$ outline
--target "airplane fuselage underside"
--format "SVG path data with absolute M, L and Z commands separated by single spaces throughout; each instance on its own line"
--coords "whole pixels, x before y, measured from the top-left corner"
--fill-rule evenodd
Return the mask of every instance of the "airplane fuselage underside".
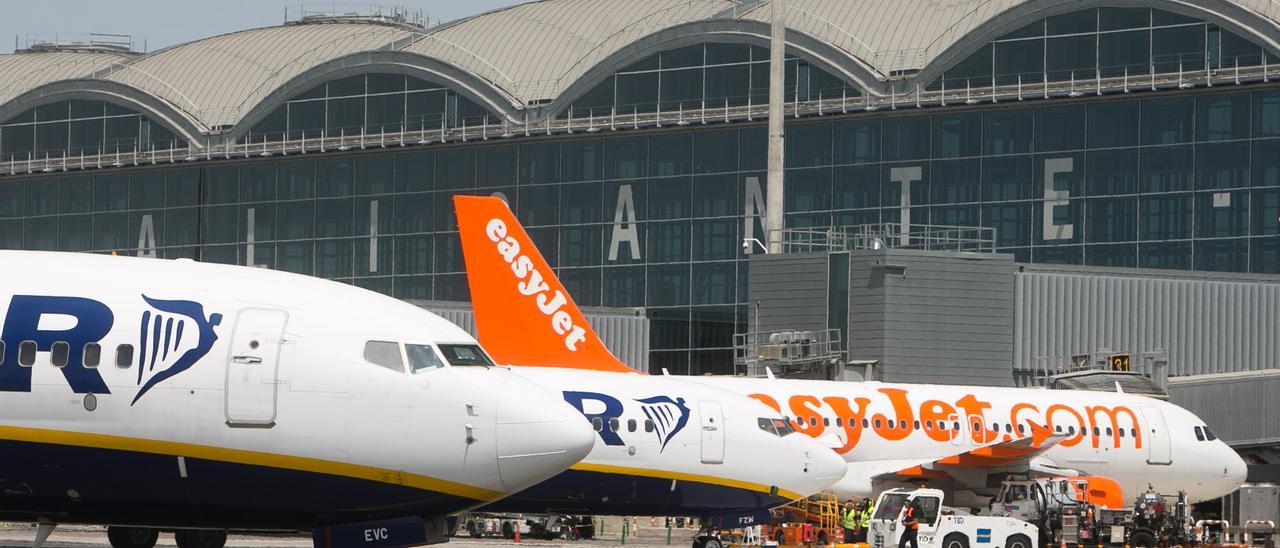
M 379 520 L 407 516 L 439 516 L 473 502 L 461 497 L 388 482 L 274 467 L 150 453 L 8 440 L 0 440 L 0 521 L 34 521 L 41 518 L 57 522 L 205 528 L 309 530 L 320 525 Z

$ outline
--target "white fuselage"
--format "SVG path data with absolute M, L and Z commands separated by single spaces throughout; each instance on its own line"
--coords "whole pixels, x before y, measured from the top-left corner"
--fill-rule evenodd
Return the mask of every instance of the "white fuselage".
M 558 393 L 584 415 L 598 435 L 589 455 L 562 475 L 487 506 L 486 510 L 641 515 L 719 515 L 756 512 L 808 496 L 830 486 L 843 477 L 847 466 L 825 446 L 803 435 L 782 435 L 761 426 L 761 421 L 781 421 L 782 415 L 751 398 L 677 377 L 518 366 L 513 371 L 544 389 Z
M 4 349 L 0 367 L 0 518 L 145 525 L 293 529 L 385 517 L 441 515 L 495 500 L 561 472 L 586 454 L 594 437 L 574 408 L 503 368 L 447 366 L 415 373 L 371 363 L 366 344 L 377 340 L 403 361 L 402 343 L 476 345 L 469 335 L 441 318 L 406 303 L 343 284 L 267 270 L 198 263 L 75 254 L 4 251 L 0 263 L 10 266 L 0 278 L 0 317 Z
M 1034 435 L 1032 424 L 1046 427 L 1058 440 L 1031 460 L 1032 470 L 1047 473 L 1078 473 L 1106 476 L 1119 481 L 1128 499 L 1152 487 L 1166 494 L 1184 490 L 1193 502 L 1232 493 L 1244 480 L 1245 465 L 1238 455 L 1223 442 L 1198 439 L 1195 428 L 1204 424 L 1196 416 L 1176 405 L 1141 395 L 1037 389 L 859 382 L 693 377 L 695 381 L 755 397 L 790 417 L 798 431 L 825 440 L 850 463 L 849 475 L 837 487 L 849 494 L 873 496 L 873 478 L 982 447 Z M 992 463 L 970 463 L 962 459 L 935 468 L 961 478 Z

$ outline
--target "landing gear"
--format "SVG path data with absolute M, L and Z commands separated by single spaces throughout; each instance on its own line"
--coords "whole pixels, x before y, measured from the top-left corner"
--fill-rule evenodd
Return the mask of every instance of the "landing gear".
M 175 532 L 175 540 L 179 548 L 224 548 L 227 538 L 226 532 L 221 530 L 180 530 Z
M 158 530 L 149 528 L 133 527 L 109 526 L 107 530 L 109 542 L 113 548 L 153 548 L 157 542 L 158 536 Z

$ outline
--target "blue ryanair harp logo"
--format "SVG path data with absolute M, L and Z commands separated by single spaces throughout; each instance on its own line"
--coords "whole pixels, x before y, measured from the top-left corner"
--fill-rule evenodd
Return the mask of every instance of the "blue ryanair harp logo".
M 611 446 L 620 446 L 625 444 L 620 435 L 623 431 L 635 432 L 638 426 L 633 418 L 627 421 L 628 426 L 624 429 L 621 420 L 625 410 L 622 400 L 609 395 L 595 392 L 563 391 L 565 400 L 576 408 L 590 421 L 604 443 Z M 661 452 L 676 435 L 686 427 L 690 416 L 690 410 L 685 404 L 685 398 L 672 398 L 668 396 L 656 396 L 633 400 L 641 404 L 641 411 L 646 418 L 644 432 L 651 432 L 657 437 Z M 588 401 L 595 402 L 589 405 L 602 411 L 588 411 Z
M 131 404 L 135 403 L 154 386 L 190 368 L 210 351 L 218 336 L 213 329 L 221 323 L 222 315 L 214 312 L 206 319 L 203 306 L 193 301 L 152 299 L 144 295 L 142 297 L 153 310 L 143 311 L 140 323 L 137 382 L 140 387 Z
M 666 396 L 658 396 L 636 400 L 643 404 L 642 409 L 647 418 L 654 424 L 654 430 L 663 451 L 672 438 L 686 426 L 690 415 L 690 411 L 683 398 L 672 399 Z
M 0 392 L 32 392 L 32 356 L 23 359 L 29 360 L 26 366 L 20 364 L 19 349 L 26 346 L 26 352 L 53 352 L 56 345 L 67 345 L 62 363 L 58 370 L 75 394 L 111 394 L 98 366 L 98 357 L 90 358 L 84 353 L 90 344 L 100 344 L 116 326 L 116 315 L 106 304 L 93 299 L 75 296 L 33 295 L 13 295 L 5 312 L 0 340 L 25 342 L 0 347 Z M 202 304 L 191 301 L 154 299 L 140 295 L 149 308 L 141 316 L 138 348 L 136 354 L 138 391 L 130 405 L 135 403 L 154 386 L 190 368 L 210 351 L 217 338 L 214 328 L 220 324 L 223 315 L 215 313 L 206 318 Z M 64 318 L 61 322 L 41 322 L 50 317 Z M 133 366 L 131 360 L 121 366 Z

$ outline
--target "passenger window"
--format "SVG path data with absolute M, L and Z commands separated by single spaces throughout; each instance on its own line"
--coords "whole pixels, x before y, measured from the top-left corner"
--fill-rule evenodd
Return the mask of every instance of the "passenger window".
M 952 429 L 957 431 L 960 430 L 960 426 L 958 421 L 954 421 L 952 424 Z
M 1093 427 L 1092 429 L 1092 433 L 1094 437 L 1100 437 L 1100 431 L 1099 427 Z
M 367 341 L 364 349 L 363 356 L 367 362 L 395 371 L 400 372 L 404 371 L 403 359 L 400 352 L 400 346 L 397 342 L 381 341 Z
M 830 422 L 829 418 L 824 417 L 823 419 L 823 423 L 824 427 L 828 427 L 830 426 Z
M 905 420 L 900 420 L 899 423 L 899 428 L 903 430 L 907 430 L 907 421 Z
M 1109 428 L 1106 428 L 1106 434 L 1107 436 L 1111 436 L 1113 435 L 1113 431 L 1111 427 L 1107 427 Z
M 51 346 L 51 363 L 54 367 L 61 368 L 66 366 L 69 358 L 69 343 L 60 341 L 58 342 L 54 342 Z
M 1060 425 L 1055 425 L 1054 430 L 1055 428 L 1055 432 L 1060 433 L 1062 432 L 1062 429 Z
M 920 428 L 920 421 L 917 420 L 913 422 L 913 430 L 919 430 Z
M 862 428 L 867 428 L 869 427 L 869 423 L 868 419 L 863 419 L 861 420 Z
M 1131 437 L 1136 438 L 1137 438 L 1137 435 L 1136 428 L 1134 429 L 1130 429 L 1130 431 Z
M 1118 434 L 1120 438 L 1124 438 L 1125 436 L 1125 429 L 1122 428 L 1117 430 Z
M 646 419 L 644 423 L 644 429 L 646 433 L 652 433 L 655 428 L 653 421 Z
M 1 366 L 4 362 L 5 350 L 6 349 L 4 341 L 0 341 L 0 364 Z
M 637 428 L 637 421 L 634 419 L 629 419 L 627 424 L 627 428 L 629 432 L 636 432 Z
M 947 430 L 947 423 L 940 421 L 938 424 L 938 428 L 943 431 Z
M 1020 423 L 1017 427 L 1017 429 L 1019 434 L 1025 434 L 1025 425 Z
M 86 343 L 83 349 L 82 356 L 82 362 L 85 368 L 97 368 L 100 362 L 101 346 L 97 343 Z M 0 349 L 0 353 L 2 353 L 2 349 Z
M 604 427 L 603 420 L 599 417 L 593 417 L 592 420 L 592 428 L 597 432 L 602 432 Z
M 477 345 L 447 344 L 439 344 L 438 347 L 448 363 L 455 366 L 492 366 L 493 362 L 489 358 Z
M 924 424 L 925 430 L 933 430 L 933 424 L 931 420 L 927 420 Z
M 812 417 L 810 419 L 810 425 L 812 426 L 816 426 L 817 424 L 817 419 Z
M 839 427 L 843 427 L 843 418 L 841 417 L 837 417 L 836 420 L 836 426 Z M 0 352 L 2 352 L 2 347 L 0 347 Z
M 619 431 L 620 422 L 618 418 L 613 418 L 609 420 L 609 429 L 611 432 L 615 432 Z
M 407 354 L 410 367 L 413 373 L 417 373 L 443 367 L 444 363 L 431 346 L 427 345 L 409 344 L 405 344 L 405 353 Z
M 115 365 L 120 368 L 127 368 L 131 367 L 133 360 L 133 356 L 134 350 L 132 345 L 128 344 L 120 344 L 116 350 L 116 354 Z
M 21 341 L 19 348 L 18 357 L 19 365 L 23 367 L 30 367 L 34 365 L 37 351 L 37 344 L 33 341 Z

